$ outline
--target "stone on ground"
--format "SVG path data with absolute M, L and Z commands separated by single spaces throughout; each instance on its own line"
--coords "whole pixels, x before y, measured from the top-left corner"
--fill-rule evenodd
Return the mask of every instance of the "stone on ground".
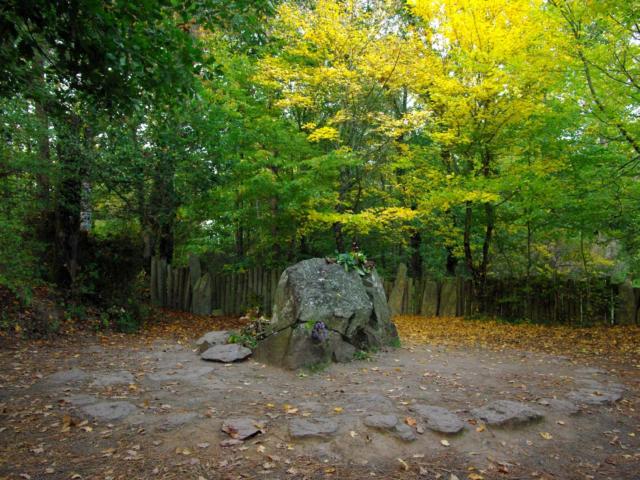
M 98 420 L 107 421 L 112 421 L 121 419 L 126 417 L 137 411 L 137 407 L 131 403 L 126 401 L 113 401 L 109 402 L 102 402 L 84 406 L 81 410 L 88 415 Z
M 208 349 L 201 354 L 201 358 L 205 360 L 218 362 L 229 363 L 242 360 L 251 355 L 251 350 L 239 344 L 227 344 L 223 345 L 217 345 Z
M 355 271 L 345 271 L 344 266 L 319 258 L 315 258 L 297 263 L 283 272 L 277 287 L 273 317 L 267 338 L 260 342 L 254 353 L 257 360 L 293 369 L 310 367 L 331 361 L 347 361 L 352 359 L 356 349 L 364 350 L 395 344 L 397 340 L 397 332 L 392 321 L 381 279 L 375 271 L 362 277 Z M 318 321 L 326 325 L 326 338 L 312 338 L 312 328 Z
M 415 433 L 412 428 L 404 423 L 398 423 L 395 427 L 395 432 L 397 437 L 404 441 L 408 442 L 415 441 L 416 437 Z
M 202 353 L 213 346 L 226 344 L 229 338 L 230 334 L 228 331 L 212 331 L 205 334 L 196 341 L 196 345 L 198 348 L 199 353 Z
M 612 404 L 618 401 L 622 398 L 621 390 L 602 387 L 601 389 L 585 388 L 580 389 L 571 392 L 567 395 L 569 399 L 579 404 L 584 404 L 597 406 L 598 405 L 607 405 Z
M 92 383 L 92 386 L 97 386 L 101 387 L 122 384 L 132 384 L 135 380 L 133 375 L 127 371 L 117 371 L 114 372 L 97 375 Z
M 502 427 L 515 426 L 519 426 L 534 422 L 542 419 L 543 415 L 538 411 L 523 403 L 507 400 L 498 400 L 480 408 L 472 410 L 472 414 L 478 419 L 491 426 Z
M 222 431 L 228 434 L 233 439 L 240 440 L 244 440 L 254 436 L 262 432 L 263 425 L 255 419 L 248 417 L 240 417 L 236 418 L 232 418 L 225 420 L 222 426 Z
M 451 434 L 458 433 L 464 429 L 465 425 L 456 414 L 442 407 L 417 404 L 411 407 L 411 410 L 420 416 L 425 422 L 427 428 L 440 433 Z
M 317 417 L 315 418 L 294 418 L 289 423 L 289 429 L 290 435 L 294 438 L 321 437 L 327 436 L 335 433 L 338 429 L 338 424 L 334 421 L 325 417 Z
M 392 414 L 374 414 L 368 416 L 364 418 L 363 423 L 367 426 L 373 428 L 387 430 L 394 428 L 398 422 L 397 416 Z

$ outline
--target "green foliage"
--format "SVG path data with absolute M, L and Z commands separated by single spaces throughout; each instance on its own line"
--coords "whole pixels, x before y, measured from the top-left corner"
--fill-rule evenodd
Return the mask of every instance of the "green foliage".
M 354 360 L 363 361 L 370 361 L 372 357 L 371 352 L 363 350 L 357 350 L 354 354 Z
M 364 253 L 356 251 L 345 253 L 336 253 L 335 261 L 344 267 L 345 271 L 356 271 L 359 275 L 364 276 L 370 273 L 373 269 L 373 263 L 369 261 Z
M 228 343 L 236 344 L 240 344 L 250 349 L 255 349 L 257 345 L 258 341 L 257 337 L 248 333 L 242 332 L 238 333 L 232 332 L 228 339 Z
M 97 330 L 110 329 L 124 333 L 134 333 L 138 331 L 148 313 L 144 307 L 131 298 L 130 300 L 120 305 L 112 305 L 102 311 L 98 320 L 94 325 Z
M 564 277 L 595 287 L 602 276 L 617 282 L 640 279 L 640 184 L 637 180 L 640 151 L 637 20 L 632 3 L 607 0 L 601 2 L 504 0 L 414 0 L 407 6 L 392 2 L 198 0 L 130 2 L 10 2 L 0 13 L 0 60 L 5 70 L 0 89 L 0 282 L 28 301 L 32 287 L 42 283 L 55 284 L 75 301 L 112 309 L 104 322 L 127 329 L 139 320 L 127 305 L 143 298 L 150 257 L 156 254 L 183 263 L 190 253 L 208 254 L 222 270 L 237 271 L 256 266 L 274 268 L 337 250 L 336 262 L 364 276 L 372 266 L 360 252 L 345 253 L 351 243 L 360 246 L 388 279 L 401 261 L 409 264 L 411 276 L 464 275 L 486 293 L 490 278 L 550 279 Z M 586 287 L 595 310 L 601 308 L 594 289 Z

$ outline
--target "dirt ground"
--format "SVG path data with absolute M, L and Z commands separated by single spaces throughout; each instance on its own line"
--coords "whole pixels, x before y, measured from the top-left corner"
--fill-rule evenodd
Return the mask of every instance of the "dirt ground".
M 522 342 L 515 340 L 518 330 L 505 331 L 506 344 L 481 337 L 486 325 L 412 318 L 398 320 L 404 347 L 316 372 L 289 372 L 248 360 L 240 363 L 224 364 L 202 361 L 194 350 L 193 340 L 204 331 L 226 326 L 213 320 L 169 319 L 162 328 L 148 329 L 144 335 L 77 335 L 44 342 L 0 338 L 0 478 L 51 479 L 192 479 L 415 478 L 456 480 L 509 479 L 640 479 L 640 358 L 632 347 L 621 352 L 612 342 L 612 355 L 572 348 L 580 341 L 569 341 L 565 352 L 545 348 L 556 334 L 534 338 L 522 326 Z M 497 400 L 513 400 L 537 410 L 544 418 L 515 426 L 493 427 L 478 419 L 473 410 Z M 451 436 L 428 429 L 413 407 L 419 404 L 444 407 L 465 422 L 465 431 Z M 337 431 L 319 437 L 293 438 L 291 425 L 300 420 L 325 419 L 338 425 Z M 220 429 L 225 421 L 246 416 L 263 428 L 260 433 L 239 443 Z M 406 441 L 394 431 L 367 427 L 363 420 L 372 413 L 395 415 L 415 439 Z M 634 346 L 638 329 L 615 332 Z M 574 393 L 587 391 L 600 396 L 593 402 L 584 403 Z M 437 333 L 421 337 L 415 333 L 421 329 Z M 599 334 L 586 332 L 589 339 Z M 606 401 L 612 392 L 617 398 Z

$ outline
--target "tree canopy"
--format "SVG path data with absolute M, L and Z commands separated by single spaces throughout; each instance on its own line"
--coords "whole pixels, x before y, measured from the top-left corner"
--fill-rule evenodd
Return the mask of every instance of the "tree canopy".
M 96 269 L 101 259 L 126 245 L 133 273 L 147 270 L 152 256 L 183 264 L 191 253 L 208 253 L 227 271 L 239 271 L 254 266 L 281 267 L 300 259 L 348 251 L 357 244 L 387 277 L 402 263 L 408 263 L 413 277 L 457 275 L 468 277 L 481 297 L 488 277 L 609 278 L 615 282 L 640 281 L 640 188 L 637 180 L 640 161 L 640 5 L 637 1 L 509 0 L 440 0 L 188 1 L 103 2 L 72 0 L 61 2 L 5 2 L 0 9 L 0 107 L 2 142 L 0 146 L 0 283 L 26 296 L 37 283 L 51 283 L 71 295 L 101 295 Z

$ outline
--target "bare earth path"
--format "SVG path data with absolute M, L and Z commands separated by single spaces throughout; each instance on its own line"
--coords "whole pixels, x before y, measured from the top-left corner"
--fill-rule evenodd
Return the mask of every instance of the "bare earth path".
M 113 478 L 265 478 L 315 478 L 572 479 L 640 479 L 640 360 L 635 349 L 612 357 L 590 353 L 580 355 L 537 352 L 503 345 L 474 346 L 430 339 L 418 343 L 415 328 L 400 324 L 406 344 L 398 350 L 377 353 L 370 359 L 334 366 L 317 373 L 287 372 L 251 361 L 228 365 L 201 361 L 184 335 L 122 336 L 93 336 L 71 341 L 5 343 L 0 353 L 0 478 L 64 479 Z M 221 430 L 223 424 L 239 417 L 248 418 L 263 431 L 241 442 Z M 512 412 L 485 411 L 483 406 L 506 408 L 501 399 L 516 402 L 505 406 L 524 409 Z M 444 335 L 455 336 L 444 324 L 431 325 Z M 457 435 L 442 431 L 463 428 Z

